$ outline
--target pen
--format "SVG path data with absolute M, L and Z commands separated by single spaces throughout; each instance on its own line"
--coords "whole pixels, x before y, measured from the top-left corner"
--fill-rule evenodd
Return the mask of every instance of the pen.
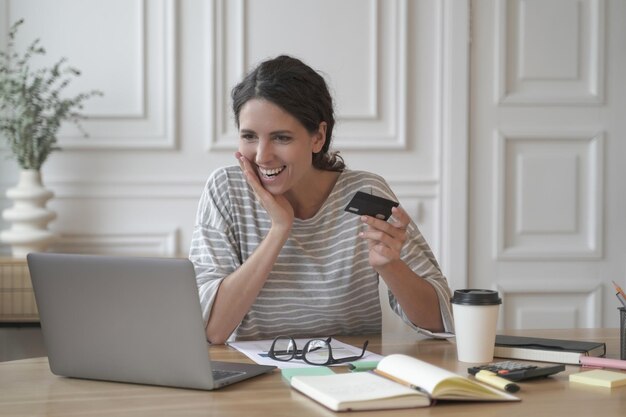
M 401 379 L 387 373 L 378 369 L 374 369 L 374 370 L 368 372 L 370 372 L 400 384 L 412 389 L 420 392 L 424 394 L 430 398 L 430 394 L 422 388 L 413 384 L 407 382 Z
M 620 286 L 614 281 L 612 281 L 613 284 L 617 292 L 616 295 L 618 299 L 625 308 L 626 306 L 626 295 Z
M 613 284 L 617 292 L 621 294 L 622 296 L 622 297 L 626 298 L 626 295 L 619 285 L 614 281 L 612 281 Z
M 487 384 L 506 391 L 511 393 L 519 391 L 520 387 L 516 384 L 506 379 L 499 376 L 495 373 L 487 370 L 481 370 L 475 374 L 475 378 L 479 381 L 483 382 Z

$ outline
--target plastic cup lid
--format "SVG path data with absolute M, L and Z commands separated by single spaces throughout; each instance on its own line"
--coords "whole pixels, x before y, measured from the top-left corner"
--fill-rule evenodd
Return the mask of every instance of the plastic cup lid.
M 460 290 L 455 290 L 454 295 L 451 299 L 451 302 L 455 304 L 466 305 L 495 305 L 503 303 L 497 291 L 482 289 L 462 289 Z

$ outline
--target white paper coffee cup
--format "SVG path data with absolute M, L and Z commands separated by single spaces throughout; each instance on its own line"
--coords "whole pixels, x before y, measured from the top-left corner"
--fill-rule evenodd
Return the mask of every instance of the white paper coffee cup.
M 496 291 L 480 289 L 456 290 L 451 301 L 453 309 L 457 355 L 459 361 L 463 362 L 482 363 L 491 362 L 493 358 L 499 308 L 502 302 Z

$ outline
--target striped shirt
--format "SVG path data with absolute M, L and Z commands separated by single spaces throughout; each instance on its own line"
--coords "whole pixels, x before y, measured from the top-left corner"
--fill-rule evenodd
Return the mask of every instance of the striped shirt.
M 378 288 L 379 275 L 368 263 L 368 243 L 357 235 L 364 229 L 359 216 L 343 211 L 353 194 L 359 190 L 398 201 L 384 179 L 376 175 L 361 171 L 344 170 L 340 175 L 328 198 L 316 215 L 309 219 L 295 219 L 289 236 L 256 300 L 229 340 L 268 339 L 281 335 L 300 337 L 381 333 L 382 317 Z M 216 170 L 208 180 L 199 203 L 189 257 L 195 267 L 204 320 L 206 325 L 221 281 L 246 261 L 270 230 L 271 221 L 265 210 L 257 201 L 238 165 Z M 444 326 L 447 331 L 452 331 L 452 317 L 449 300 L 450 290 L 428 245 L 415 224 L 411 222 L 407 230 L 407 239 L 401 255 L 402 259 L 410 268 L 434 287 L 438 296 Z M 389 302 L 392 309 L 413 329 L 429 334 L 411 323 L 390 291 Z

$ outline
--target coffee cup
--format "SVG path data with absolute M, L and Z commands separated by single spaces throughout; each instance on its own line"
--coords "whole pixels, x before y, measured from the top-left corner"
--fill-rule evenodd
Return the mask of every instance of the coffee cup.
M 497 291 L 482 289 L 462 289 L 455 291 L 451 300 L 453 311 L 457 352 L 458 360 L 462 362 L 482 363 L 491 362 L 493 357 L 499 308 L 502 301 Z

